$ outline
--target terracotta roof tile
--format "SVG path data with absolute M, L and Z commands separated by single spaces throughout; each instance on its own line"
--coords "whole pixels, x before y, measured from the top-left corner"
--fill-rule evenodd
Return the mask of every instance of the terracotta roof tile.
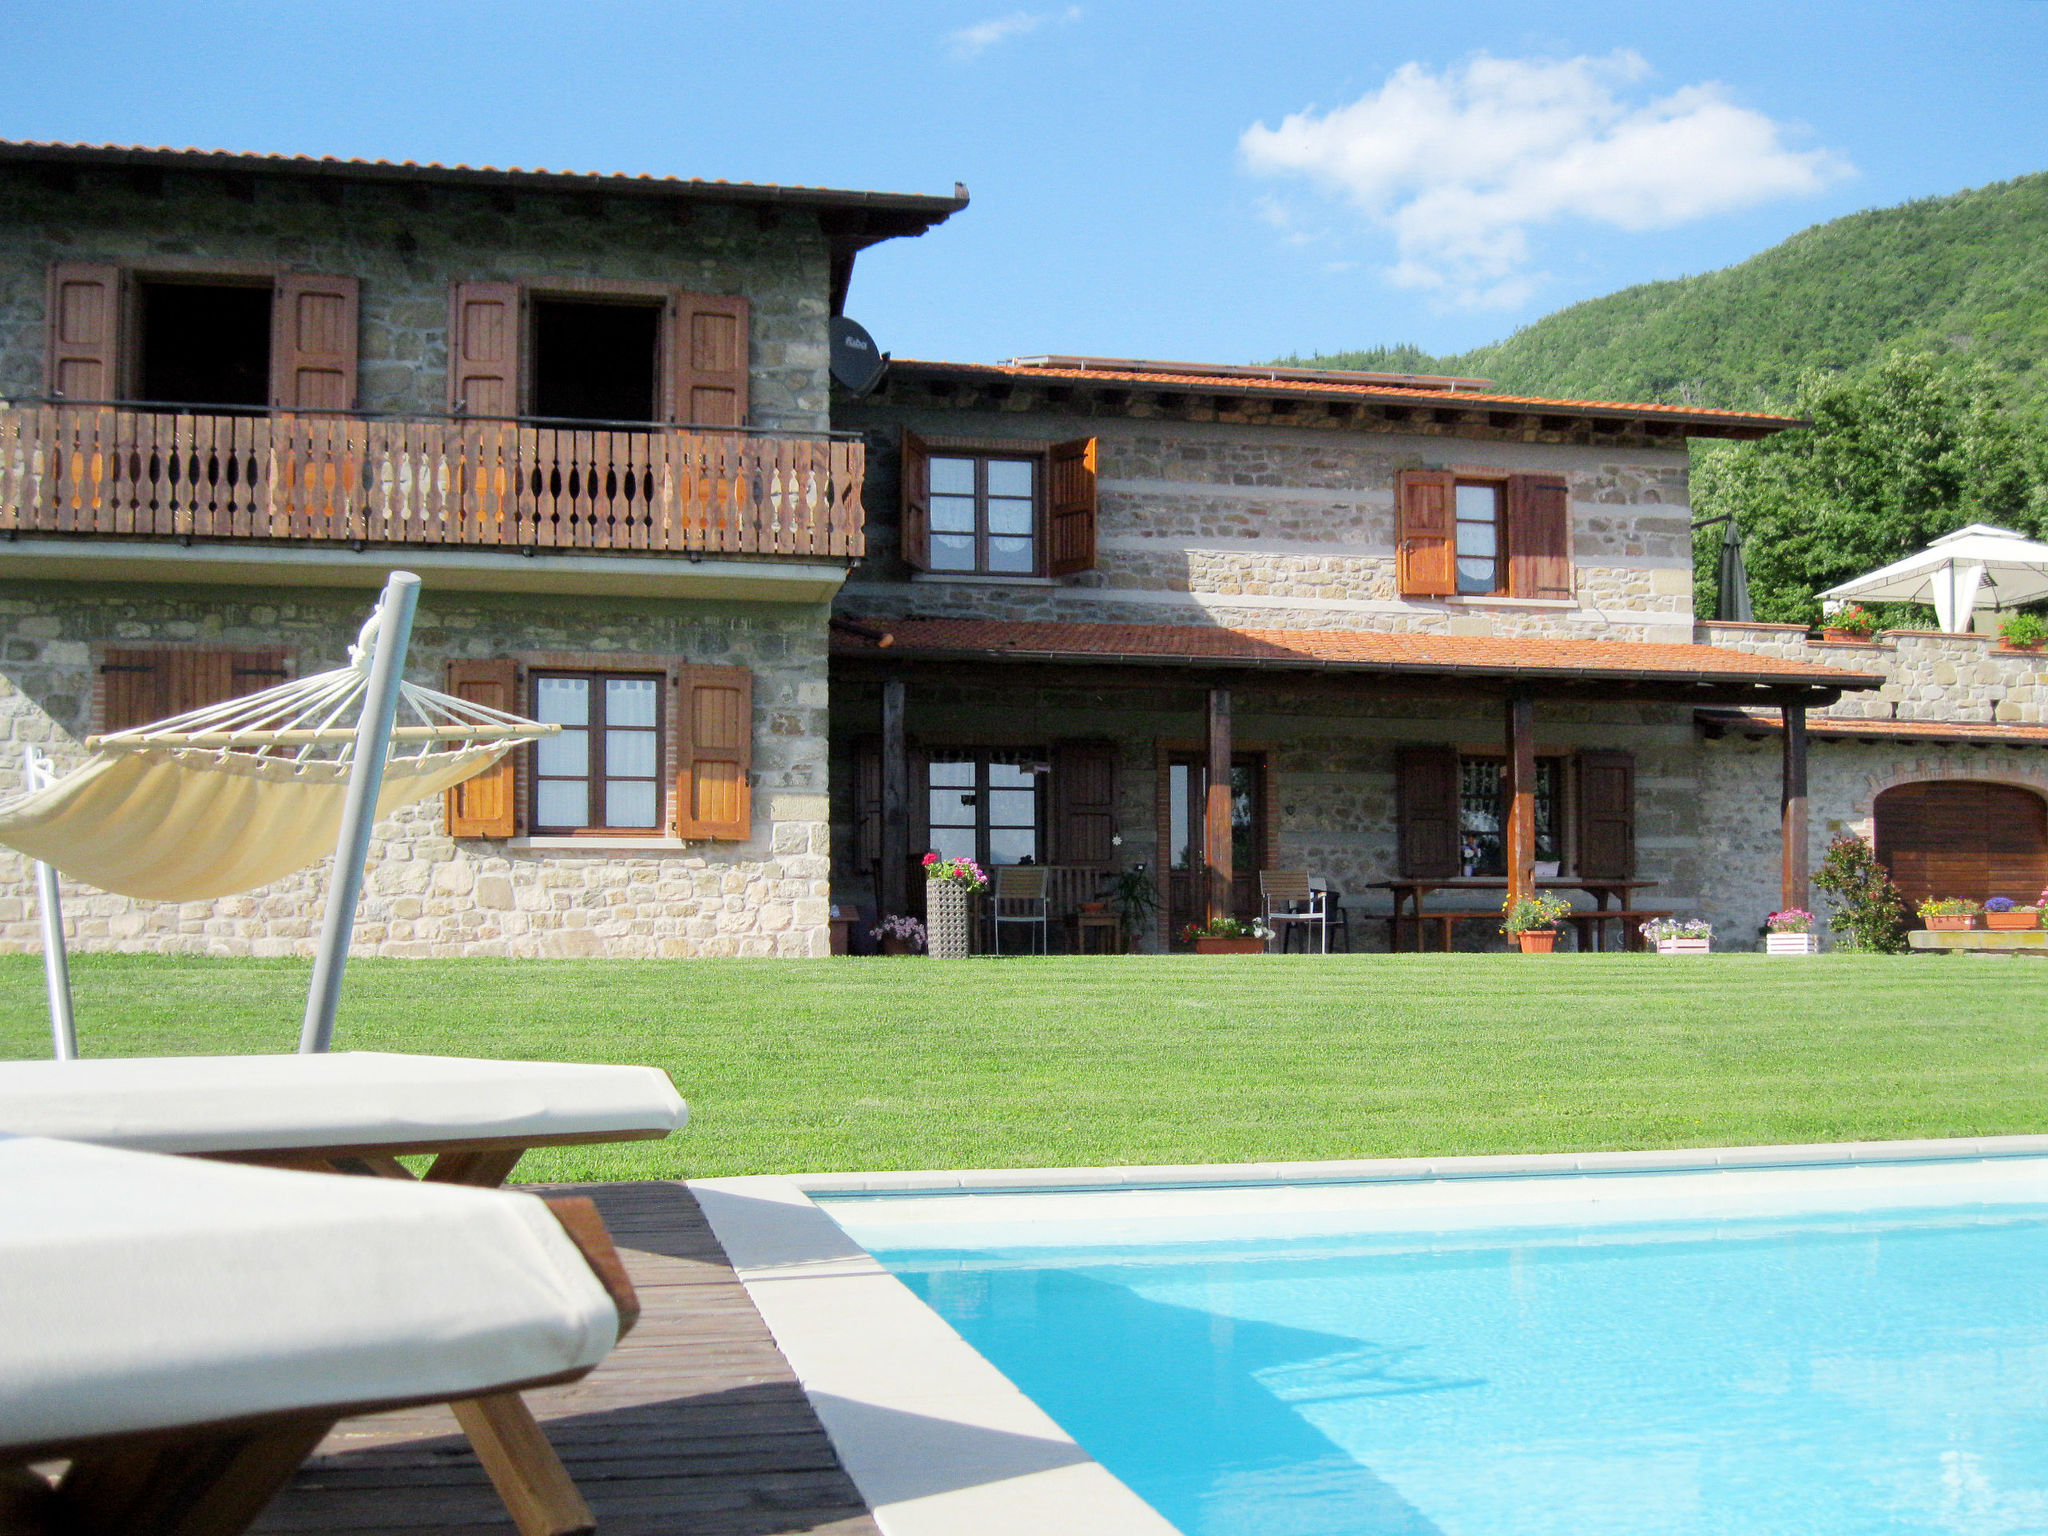
M 1978 721 L 1941 721 L 1874 719 L 1814 714 L 1808 716 L 1807 725 L 1809 735 L 1838 739 L 1960 741 L 2025 746 L 2048 746 L 2048 725 Z M 1695 713 L 1702 724 L 1741 732 L 1782 732 L 1782 723 L 1776 712 L 1744 709 L 1701 709 Z
M 892 369 L 1018 380 L 1029 379 L 1158 386 L 1169 385 L 1222 394 L 1237 393 L 1375 399 L 1445 408 L 1503 406 L 1619 416 L 1669 418 L 1672 422 L 1752 428 L 1773 431 L 1805 426 L 1803 419 L 1770 414 L 1734 412 L 1658 403 L 1542 397 L 1373 383 L 1248 378 L 1241 375 L 1184 374 L 1015 364 L 987 365 L 892 358 Z
M 1855 689 L 1881 686 L 1877 676 L 1749 652 L 1702 645 L 1586 639 L 1510 638 L 1379 631 L 1261 630 L 1194 626 L 1000 621 L 932 618 L 860 618 L 833 630 L 833 647 L 845 653 L 899 656 L 1012 657 L 1056 660 L 1214 662 L 1281 668 L 1460 674 L 1533 674 L 1557 677 L 1799 684 Z

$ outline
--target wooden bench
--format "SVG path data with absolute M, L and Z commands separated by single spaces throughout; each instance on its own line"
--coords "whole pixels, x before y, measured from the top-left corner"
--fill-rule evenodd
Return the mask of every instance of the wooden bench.
M 1422 941 L 1423 925 L 1435 924 L 1441 941 L 1434 947 L 1444 952 L 1452 952 L 1455 924 L 1468 921 L 1490 921 L 1497 927 L 1502 918 L 1499 910 L 1474 908 L 1427 911 L 1388 916 L 1389 949 L 1397 951 L 1402 948 L 1400 938 L 1403 924 L 1418 924 L 1416 951 L 1421 952 L 1425 947 Z
M 1675 914 L 1670 910 L 1662 910 L 1609 908 L 1605 910 L 1579 910 L 1568 914 L 1565 920 L 1572 925 L 1577 935 L 1578 947 L 1581 951 L 1602 951 L 1605 947 L 1605 924 L 1610 921 L 1621 923 L 1622 949 L 1634 951 L 1644 948 L 1644 942 L 1638 928 L 1642 922 L 1670 918 Z

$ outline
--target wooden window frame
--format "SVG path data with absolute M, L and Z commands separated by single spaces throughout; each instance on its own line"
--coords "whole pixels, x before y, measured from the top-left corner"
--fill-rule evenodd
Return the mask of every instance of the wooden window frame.
M 1548 751 L 1536 754 L 1538 769 L 1537 795 L 1540 802 L 1544 763 L 1550 763 L 1553 788 L 1551 830 L 1560 875 L 1575 875 L 1577 842 L 1574 812 L 1576 807 L 1575 760 L 1571 751 Z M 1460 795 L 1459 857 L 1462 869 L 1463 809 L 1462 777 L 1464 765 L 1470 762 L 1487 762 L 1501 766 L 1504 789 L 1507 754 L 1503 751 L 1459 748 L 1457 754 L 1460 776 Z M 1507 810 L 1503 793 L 1499 813 L 1504 840 Z
M 988 819 L 989 771 L 992 759 L 1034 754 L 1047 765 L 1048 773 L 1032 773 L 1034 858 L 1031 867 L 1052 866 L 1054 831 L 1050 771 L 1053 760 L 1052 746 L 1035 741 L 1021 744 L 1005 744 L 979 741 L 945 745 L 925 742 L 923 819 L 932 842 L 930 811 L 931 786 L 930 770 L 941 758 L 971 759 L 975 768 L 975 860 L 986 869 L 996 867 L 990 853 L 990 827 Z
M 936 439 L 926 439 L 930 461 L 942 458 L 971 460 L 975 466 L 975 566 L 971 569 L 930 569 L 931 575 L 945 577 L 969 576 L 1035 578 L 1047 575 L 1048 549 L 1047 483 L 1050 471 L 1051 444 L 1024 444 L 1001 448 L 986 446 L 956 447 Z M 1032 464 L 1032 563 L 1029 571 L 997 571 L 989 568 L 987 465 L 995 461 Z M 928 536 L 934 540 L 944 535 L 934 527 Z M 932 493 L 927 486 L 928 505 Z
M 1458 597 L 1476 598 L 1510 596 L 1511 563 L 1509 501 L 1509 476 L 1506 472 L 1481 474 L 1458 470 L 1452 486 L 1453 572 Z M 1459 562 L 1472 557 L 1465 554 L 1462 541 L 1462 527 L 1466 520 L 1457 513 L 1457 492 L 1469 488 L 1483 488 L 1491 491 L 1494 499 L 1494 552 L 1492 556 L 1493 585 L 1484 592 L 1466 592 L 1463 587 L 1463 574 Z
M 592 719 L 585 729 L 589 737 L 589 754 L 584 779 L 590 823 L 583 826 L 556 827 L 540 823 L 538 815 L 539 790 L 544 781 L 538 766 L 539 742 L 527 753 L 526 825 L 531 836 L 592 839 L 657 837 L 665 835 L 672 824 L 671 800 L 674 793 L 670 756 L 674 727 L 674 671 L 665 667 L 572 667 L 539 665 L 525 667 L 520 690 L 532 714 L 538 682 L 549 679 L 578 679 L 591 682 Z M 617 679 L 654 680 L 658 693 L 653 732 L 655 739 L 655 822 L 641 826 L 613 827 L 602 824 L 605 744 L 603 733 L 611 728 L 603 721 L 604 682 Z M 568 782 L 572 776 L 547 776 L 546 782 Z

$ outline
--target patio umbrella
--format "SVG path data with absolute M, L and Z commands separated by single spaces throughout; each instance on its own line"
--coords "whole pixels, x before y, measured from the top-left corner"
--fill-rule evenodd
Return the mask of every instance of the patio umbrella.
M 1716 618 L 1721 621 L 1754 622 L 1754 615 L 1738 525 L 1731 516 L 1726 523 L 1718 561 Z
M 1925 602 L 1935 607 L 1939 626 L 1948 632 L 1967 632 L 1976 609 L 2005 609 L 2048 598 L 2048 546 L 2018 533 L 1981 524 L 1973 524 L 1935 540 L 1927 549 L 1818 594 L 1829 612 L 1847 600 Z

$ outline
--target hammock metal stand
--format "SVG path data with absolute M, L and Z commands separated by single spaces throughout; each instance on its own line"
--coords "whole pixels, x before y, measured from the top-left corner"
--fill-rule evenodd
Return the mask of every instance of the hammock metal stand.
M 400 805 L 452 786 L 492 765 L 514 746 L 561 729 L 404 682 L 403 673 L 421 581 L 411 572 L 394 571 L 351 653 L 351 665 L 150 725 L 85 740 L 93 760 L 57 780 L 46 757 L 30 748 L 26 796 L 0 811 L 0 837 L 34 858 L 54 1047 L 59 1060 L 77 1055 L 57 871 L 133 896 L 169 900 L 204 899 L 252 888 L 317 862 L 325 850 L 319 829 L 335 816 L 335 789 L 342 788 L 334 857 L 298 1048 L 304 1054 L 329 1050 L 375 820 Z M 106 819 L 125 810 L 187 827 L 208 826 L 230 847 L 211 850 L 165 834 L 171 867 L 132 865 L 104 834 Z M 223 816 L 246 805 L 262 815 L 222 829 Z M 387 767 L 396 761 L 406 773 L 387 788 Z M 402 705 L 419 723 L 398 725 Z M 393 760 L 394 745 L 412 749 Z

